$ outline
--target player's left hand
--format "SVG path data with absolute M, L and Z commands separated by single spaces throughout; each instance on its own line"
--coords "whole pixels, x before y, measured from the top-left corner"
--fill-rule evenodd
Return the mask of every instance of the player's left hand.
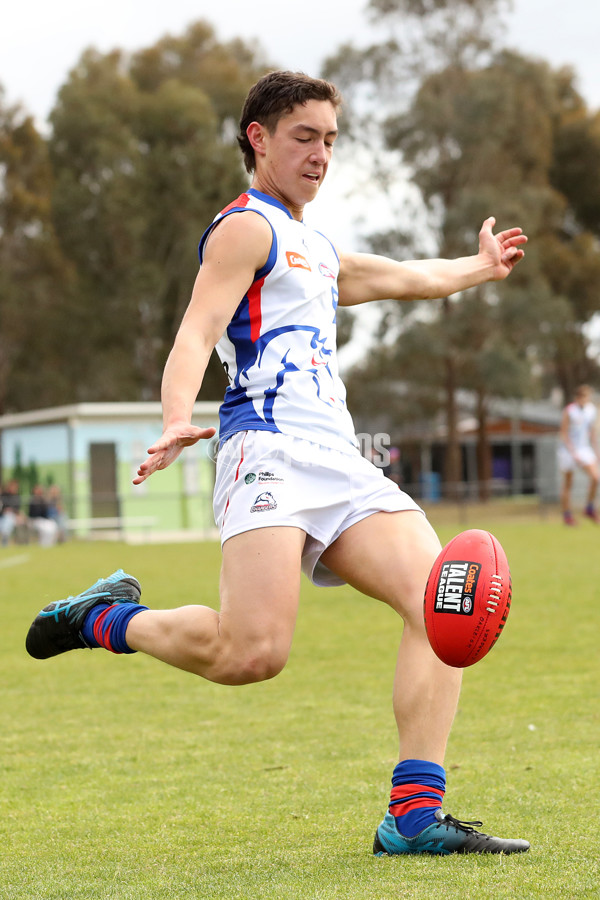
M 488 257 L 494 270 L 493 280 L 501 280 L 507 277 L 515 266 L 525 255 L 521 245 L 527 244 L 527 237 L 522 232 L 521 228 L 516 227 L 494 234 L 492 229 L 497 222 L 493 216 L 483 222 L 479 235 L 479 253 Z

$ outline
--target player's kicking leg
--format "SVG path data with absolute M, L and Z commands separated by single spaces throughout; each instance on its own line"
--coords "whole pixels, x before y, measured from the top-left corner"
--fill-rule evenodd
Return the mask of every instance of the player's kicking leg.
M 462 671 L 445 665 L 434 655 L 424 629 L 423 604 L 425 585 L 432 565 L 441 548 L 434 531 L 420 512 L 375 513 L 347 529 L 323 555 L 322 560 L 330 569 L 362 592 L 387 603 L 401 615 L 404 621 L 394 684 L 394 709 L 400 741 L 399 763 L 394 769 L 389 810 L 376 832 L 373 850 L 376 855 L 522 852 L 530 849 L 527 841 L 495 838 L 474 830 L 478 822 L 464 822 L 442 813 L 441 807 L 445 789 L 444 755 L 459 696 Z
M 39 613 L 29 631 L 26 644 L 29 653 L 36 658 L 46 658 L 72 649 L 101 646 L 114 652 L 144 652 L 169 664 L 222 684 L 243 684 L 271 678 L 283 668 L 289 653 L 297 614 L 301 555 L 305 539 L 304 531 L 293 527 L 260 528 L 233 537 L 224 543 L 220 610 L 194 605 L 168 610 L 151 610 L 139 604 L 140 586 L 136 579 L 120 570 L 77 596 L 51 604 Z

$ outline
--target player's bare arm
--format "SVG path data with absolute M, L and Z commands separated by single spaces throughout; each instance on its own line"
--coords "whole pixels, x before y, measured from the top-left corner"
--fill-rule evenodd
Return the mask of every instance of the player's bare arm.
M 598 449 L 597 430 L 596 426 L 593 422 L 590 426 L 589 431 L 590 444 L 597 457 L 598 455 Z
M 211 353 L 230 322 L 240 301 L 251 285 L 255 274 L 267 261 L 272 239 L 270 227 L 262 217 L 248 212 L 227 216 L 214 230 L 207 242 L 203 262 L 196 279 L 191 298 L 164 370 L 161 393 L 163 409 L 163 435 L 148 450 L 148 457 L 140 466 L 133 484 L 140 484 L 154 472 L 171 464 L 185 447 L 214 435 L 214 429 L 201 429 L 191 424 L 193 406 L 199 392 Z
M 565 408 L 562 413 L 561 419 L 560 438 L 563 443 L 572 455 L 576 457 L 576 452 L 569 435 L 569 421 L 568 410 Z
M 400 262 L 372 254 L 340 254 L 339 304 L 348 306 L 381 299 L 411 300 L 440 298 L 489 281 L 497 281 L 506 278 L 524 255 L 523 245 L 528 241 L 520 228 L 513 228 L 494 234 L 495 218 L 489 218 L 484 222 L 479 235 L 479 252 L 475 255 L 452 260 L 442 259 L 419 260 Z

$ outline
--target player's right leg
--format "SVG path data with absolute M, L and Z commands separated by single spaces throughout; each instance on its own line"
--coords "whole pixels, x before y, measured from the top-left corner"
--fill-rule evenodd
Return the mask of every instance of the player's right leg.
M 142 612 L 132 620 L 126 633 L 130 646 L 170 664 L 222 684 L 245 684 L 273 677 L 284 667 L 290 650 L 297 613 L 301 570 L 301 556 L 306 534 L 298 528 L 283 526 L 252 530 L 229 538 L 223 546 L 223 561 L 220 586 L 221 604 L 219 612 L 204 606 L 188 606 L 173 610 Z
M 441 806 L 445 791 L 445 773 L 443 766 L 446 743 L 458 701 L 462 670 L 446 666 L 434 654 L 426 635 L 423 617 L 423 598 L 428 575 L 440 548 L 439 540 L 428 522 L 419 511 L 377 512 L 350 526 L 322 555 L 323 564 L 361 592 L 389 604 L 405 620 L 396 669 L 393 699 L 399 738 L 399 761 L 393 772 L 389 809 L 376 832 L 373 850 L 376 855 L 523 852 L 529 849 L 528 841 L 492 837 L 474 829 L 481 822 L 464 822 L 442 813 Z
M 283 668 L 289 654 L 297 613 L 304 532 L 297 528 L 282 526 L 248 531 L 228 539 L 224 544 L 220 591 L 221 601 L 220 611 L 204 606 L 186 606 L 168 610 L 152 610 L 135 607 L 139 599 L 139 586 L 136 580 L 122 572 L 100 581 L 82 594 L 48 606 L 36 618 L 27 637 L 28 650 L 32 655 L 43 658 L 90 644 L 83 638 L 85 616 L 94 614 L 94 606 L 102 603 L 118 616 L 122 613 L 128 617 L 124 634 L 127 650 L 143 652 L 169 664 L 222 684 L 245 684 L 273 677 Z M 35 652 L 40 641 L 40 629 L 43 629 L 44 654 Z M 128 608 L 117 609 L 118 604 L 126 604 Z
M 561 492 L 561 507 L 564 524 L 571 526 L 576 524 L 571 509 L 571 495 L 573 480 L 573 469 L 563 469 L 563 478 Z

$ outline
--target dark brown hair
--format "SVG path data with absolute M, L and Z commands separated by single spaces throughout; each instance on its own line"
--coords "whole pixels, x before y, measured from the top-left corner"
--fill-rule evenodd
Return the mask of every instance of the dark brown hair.
M 247 129 L 251 122 L 255 121 L 266 127 L 272 135 L 275 131 L 279 120 L 292 112 L 295 107 L 313 99 L 331 102 L 336 109 L 341 105 L 341 96 L 335 86 L 329 82 L 321 79 L 315 79 L 300 72 L 276 71 L 263 76 L 250 90 L 245 101 L 240 120 L 237 139 L 243 154 L 245 166 L 248 172 L 253 172 L 255 167 L 255 158 L 254 151 L 247 136 Z

